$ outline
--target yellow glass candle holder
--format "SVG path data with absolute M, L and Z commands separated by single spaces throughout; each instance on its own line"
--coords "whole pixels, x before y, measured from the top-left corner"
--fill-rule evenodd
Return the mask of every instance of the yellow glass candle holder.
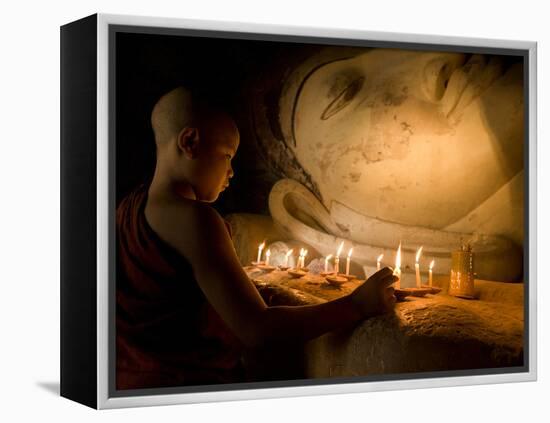
M 474 254 L 470 246 L 462 246 L 462 249 L 457 251 L 452 251 L 452 261 L 450 277 L 449 291 L 449 295 L 466 298 L 475 298 L 474 283 Z

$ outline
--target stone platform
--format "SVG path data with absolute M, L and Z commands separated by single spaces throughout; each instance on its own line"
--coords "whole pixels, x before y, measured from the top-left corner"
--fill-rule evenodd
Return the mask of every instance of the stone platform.
M 471 300 L 456 298 L 445 294 L 445 277 L 434 280 L 434 284 L 443 287 L 442 293 L 421 298 L 409 297 L 397 304 L 393 313 L 368 319 L 353 328 L 326 334 L 307 343 L 305 347 L 304 369 L 307 378 L 362 376 L 380 374 L 397 374 L 415 372 L 497 368 L 523 365 L 524 321 L 523 284 L 516 284 L 476 280 L 476 300 Z M 269 305 L 292 305 L 313 304 L 331 300 L 352 292 L 362 281 L 352 280 L 337 288 L 330 285 L 321 276 L 310 274 L 295 280 L 286 272 L 277 270 L 266 274 L 253 267 L 244 267 Z

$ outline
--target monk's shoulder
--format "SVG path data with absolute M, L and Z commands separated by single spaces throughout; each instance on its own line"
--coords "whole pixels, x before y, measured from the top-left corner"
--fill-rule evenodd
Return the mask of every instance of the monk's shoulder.
M 146 207 L 146 217 L 151 227 L 160 238 L 180 252 L 194 265 L 204 261 L 205 252 L 212 251 L 226 236 L 223 220 L 216 210 L 207 204 L 193 201 L 177 201 L 162 203 L 152 203 Z
M 208 204 L 197 201 L 187 200 L 179 200 L 160 202 L 148 202 L 146 208 L 146 216 L 151 226 L 159 228 L 162 232 L 169 231 L 183 232 L 190 234 L 206 230 L 211 230 L 219 226 L 222 219 L 218 212 Z
M 196 228 L 196 225 L 215 225 L 222 221 L 222 218 L 216 210 L 208 204 L 198 201 L 185 200 L 173 203 L 174 209 L 173 211 L 188 223 Z

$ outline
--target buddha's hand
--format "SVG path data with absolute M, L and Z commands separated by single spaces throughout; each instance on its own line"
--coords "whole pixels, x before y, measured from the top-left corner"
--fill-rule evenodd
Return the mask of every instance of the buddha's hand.
M 360 313 L 364 318 L 379 314 L 386 313 L 392 311 L 395 305 L 396 299 L 394 293 L 394 288 L 390 286 L 399 279 L 393 273 L 392 269 L 385 267 L 374 274 L 350 294 L 351 301 L 356 306 Z

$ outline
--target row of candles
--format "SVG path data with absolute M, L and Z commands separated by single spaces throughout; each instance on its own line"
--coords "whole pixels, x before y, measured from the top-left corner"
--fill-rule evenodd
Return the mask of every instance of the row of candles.
M 304 262 L 306 257 L 309 250 L 301 248 L 298 260 L 297 267 L 300 268 L 306 267 L 305 266 Z M 262 251 L 265 246 L 265 241 L 259 246 L 258 250 L 257 263 L 261 263 Z M 289 258 L 293 252 L 293 249 L 289 249 L 285 255 L 284 267 L 288 267 Z M 270 264 L 270 260 L 271 252 L 269 248 L 265 253 L 266 259 L 264 263 L 268 267 Z
M 421 288 L 420 266 L 419 262 L 423 249 L 423 245 L 416 251 L 415 264 L 416 287 Z M 399 278 L 397 285 L 398 289 L 400 287 L 401 271 L 401 244 L 400 242 L 396 255 L 395 266 L 393 274 Z M 431 288 L 433 285 L 433 268 L 436 261 L 432 259 L 429 266 L 428 284 Z M 380 270 L 380 262 L 384 255 L 379 255 L 377 262 L 377 270 Z
M 401 271 L 401 242 L 396 252 L 395 267 L 393 272 L 399 279 L 397 287 L 400 287 Z M 421 288 L 420 267 L 419 260 L 422 253 L 423 247 L 421 246 L 416 253 L 415 267 L 416 279 L 416 284 L 417 288 Z M 345 242 L 342 242 L 339 247 L 334 258 L 334 272 L 337 276 L 340 270 L 339 267 L 340 256 Z M 305 267 L 304 260 L 308 253 L 307 249 L 301 248 L 296 268 L 301 269 Z M 428 283 L 431 288 L 433 282 L 433 268 L 436 261 L 432 260 L 429 266 L 429 279 Z M 351 258 L 353 247 L 348 250 L 346 264 L 346 275 L 349 275 Z M 257 263 L 261 262 L 262 252 L 265 246 L 265 242 L 261 243 L 258 249 Z M 334 256 L 331 254 L 326 256 L 324 262 L 324 269 L 325 273 L 328 273 L 328 268 L 329 260 Z M 288 267 L 288 262 L 290 255 L 294 252 L 291 248 L 285 255 L 284 267 Z M 381 262 L 384 256 L 382 253 L 377 258 L 377 271 L 381 270 Z M 268 249 L 265 254 L 266 258 L 265 263 L 268 267 L 271 254 L 270 250 Z

